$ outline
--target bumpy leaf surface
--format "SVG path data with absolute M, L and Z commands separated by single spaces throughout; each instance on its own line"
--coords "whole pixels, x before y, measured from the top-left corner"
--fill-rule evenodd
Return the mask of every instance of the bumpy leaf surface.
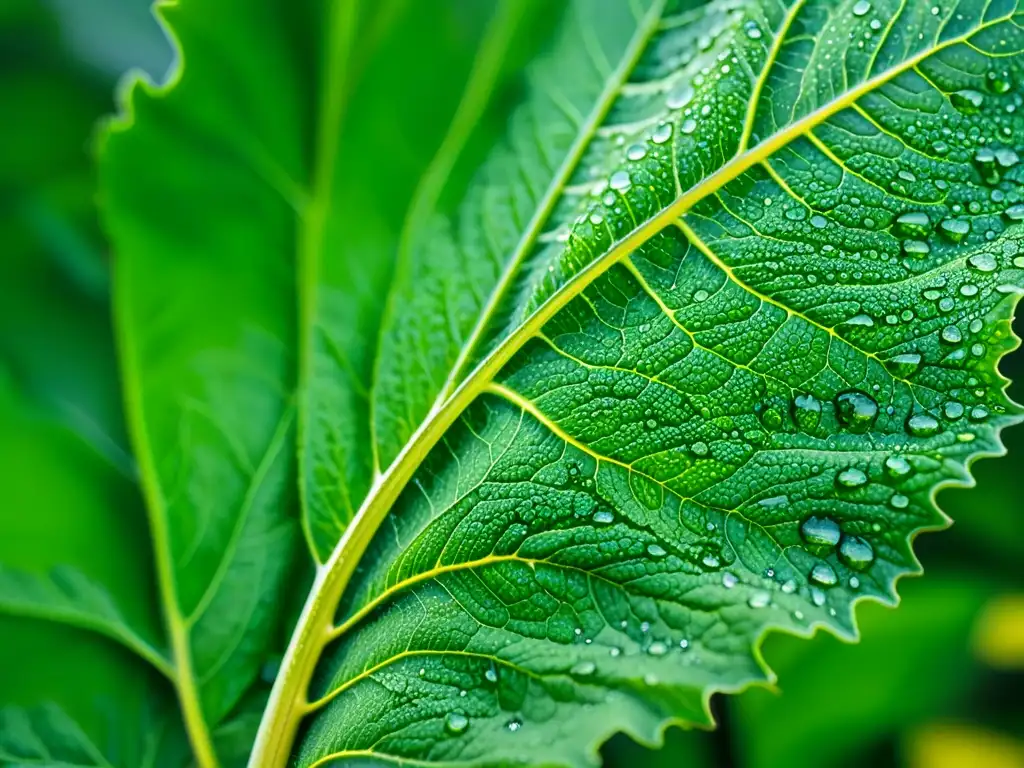
M 708 696 L 769 678 L 756 647 L 768 627 L 806 634 L 819 625 L 852 637 L 856 599 L 895 600 L 895 578 L 918 568 L 909 544 L 914 532 L 945 525 L 932 497 L 943 483 L 966 482 L 971 457 L 1001 451 L 997 430 L 1017 418 L 995 364 L 1014 343 L 1007 324 L 1022 283 L 1020 165 L 1021 14 L 1013 2 L 960 2 L 944 6 L 891 2 L 714 3 L 695 12 L 659 2 L 608 5 L 571 2 L 549 55 L 530 69 L 528 94 L 457 210 L 422 227 L 385 326 L 372 412 L 377 452 L 396 478 L 430 446 L 431 424 L 452 420 L 385 518 L 371 496 L 331 569 L 357 556 L 361 533 L 377 530 L 343 594 L 309 691 L 306 722 L 292 760 L 303 767 L 375 759 L 383 763 L 581 764 L 614 729 L 654 742 L 666 722 L 709 723 Z

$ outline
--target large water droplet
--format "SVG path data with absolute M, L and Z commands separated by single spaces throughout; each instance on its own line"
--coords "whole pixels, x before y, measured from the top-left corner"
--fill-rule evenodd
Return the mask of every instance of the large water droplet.
M 815 583 L 826 587 L 834 586 L 837 582 L 837 576 L 832 567 L 828 563 L 820 562 L 813 566 L 810 575 L 810 580 Z
M 445 730 L 450 734 L 457 735 L 464 733 L 469 727 L 469 718 L 463 714 L 455 712 L 451 712 L 446 715 L 444 723 Z
M 644 159 L 647 154 L 647 147 L 642 144 L 633 144 L 627 149 L 626 154 L 627 159 L 635 162 Z
M 900 494 L 894 494 L 890 499 L 890 505 L 895 509 L 899 510 L 906 509 L 909 504 L 909 499 L 906 495 Z
M 688 104 L 692 99 L 694 95 L 694 88 L 687 82 L 683 82 L 674 87 L 670 92 L 666 100 L 666 104 L 669 109 L 680 109 Z
M 1005 216 L 1012 221 L 1019 221 L 1024 220 L 1024 204 L 1018 204 L 1008 207 L 1004 212 Z
M 816 429 L 820 422 L 822 407 L 821 402 L 811 394 L 801 394 L 794 398 L 792 406 L 792 417 L 800 430 L 809 431 Z
M 930 252 L 930 246 L 926 241 L 913 239 L 908 239 L 903 242 L 903 249 L 906 254 L 915 258 L 925 258 Z
M 950 401 L 944 404 L 944 414 L 947 419 L 956 420 L 962 417 L 964 412 L 964 405 L 956 401 Z
M 860 17 L 865 15 L 871 10 L 871 3 L 867 0 L 860 0 L 852 7 L 852 12 L 855 16 Z
M 930 221 L 926 213 L 920 212 L 909 212 L 903 214 L 897 218 L 895 223 L 897 231 L 903 235 L 910 236 L 923 237 L 929 234 L 931 227 Z
M 667 653 L 668 647 L 664 642 L 658 641 L 653 641 L 647 649 L 648 654 L 655 656 L 662 656 Z
M 943 341 L 952 344 L 958 344 L 962 339 L 962 334 L 958 327 L 951 325 L 943 328 L 941 332 L 941 337 Z
M 738 578 L 733 574 L 729 572 L 723 573 L 722 580 L 723 586 L 728 589 L 735 587 L 738 583 Z
M 874 320 L 868 314 L 858 314 L 845 321 L 846 326 L 847 325 L 869 327 L 874 327 Z
M 670 139 L 673 131 L 672 123 L 666 122 L 657 126 L 652 133 L 652 141 L 657 144 L 663 144 Z
M 965 114 L 976 114 L 981 110 L 984 100 L 984 96 L 981 92 L 971 89 L 966 89 L 950 94 L 950 100 L 954 107 Z
M 592 518 L 596 523 L 603 524 L 609 524 L 614 522 L 614 516 L 612 512 L 607 510 L 599 510 L 594 513 Z
M 840 486 L 846 488 L 855 488 L 860 487 L 866 484 L 868 480 L 866 473 L 859 469 L 854 467 L 850 467 L 839 472 L 836 477 L 836 483 Z
M 841 423 L 853 432 L 860 433 L 867 432 L 873 425 L 878 413 L 878 406 L 875 400 L 869 395 L 859 390 L 851 390 L 839 394 L 836 399 L 837 416 Z
M 939 423 L 934 417 L 927 413 L 915 413 L 908 418 L 906 423 L 907 429 L 911 435 L 922 438 L 933 436 L 938 433 L 940 427 Z
M 612 174 L 609 180 L 609 184 L 611 188 L 620 191 L 630 188 L 631 180 L 629 173 L 623 170 L 619 170 Z
M 834 546 L 840 541 L 840 527 L 836 521 L 828 517 L 821 517 L 813 516 L 806 519 L 800 527 L 800 532 L 805 541 L 809 544 L 817 546 Z
M 940 222 L 939 227 L 941 233 L 951 241 L 957 243 L 961 242 L 970 232 L 970 221 L 963 219 L 946 219 Z
M 489 667 L 485 672 L 485 678 L 488 682 L 492 683 L 497 683 L 498 679 L 498 674 L 497 670 L 493 667 Z
M 887 366 L 888 370 L 898 377 L 907 378 L 917 371 L 920 367 L 922 359 L 921 355 L 916 353 L 907 353 L 895 356 L 890 360 Z
M 647 546 L 647 552 L 653 557 L 663 557 L 667 555 L 667 551 L 662 547 L 656 543 L 652 543 Z
M 849 567 L 855 570 L 861 571 L 867 568 L 874 561 L 874 552 L 872 546 L 864 539 L 854 536 L 845 536 L 839 548 L 839 555 L 842 561 Z
M 900 478 L 909 475 L 912 471 L 912 467 L 909 461 L 905 458 L 901 456 L 888 456 L 884 463 L 887 474 L 891 477 L 896 478 Z
M 693 133 L 696 130 L 697 124 L 695 120 L 691 118 L 686 118 L 683 122 L 680 127 L 681 133 L 688 135 Z
M 970 266 L 982 272 L 993 272 L 997 267 L 997 263 L 995 258 L 992 254 L 983 252 L 974 254 L 967 260 Z
M 747 603 L 749 607 L 757 609 L 767 607 L 771 601 L 771 597 L 769 593 L 765 591 L 759 591 L 751 595 L 748 599 Z

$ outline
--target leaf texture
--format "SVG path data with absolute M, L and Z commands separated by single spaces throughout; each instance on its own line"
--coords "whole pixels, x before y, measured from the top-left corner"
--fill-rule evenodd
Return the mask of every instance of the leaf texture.
M 616 729 L 653 743 L 667 723 L 709 724 L 708 696 L 771 678 L 756 649 L 768 628 L 806 634 L 821 626 L 854 637 L 853 604 L 864 597 L 894 603 L 896 577 L 919 570 L 909 543 L 916 532 L 946 525 L 932 498 L 943 484 L 971 482 L 965 468 L 974 456 L 1001 452 L 998 430 L 1019 418 L 995 366 L 1015 343 L 1008 324 L 1022 285 L 1017 104 L 1024 37 L 1016 4 L 960 2 L 947 8 L 878 2 L 714 3 L 695 12 L 656 3 L 635 7 L 629 23 L 573 2 L 547 60 L 531 70 L 528 96 L 456 213 L 425 228 L 417 278 L 396 308 L 394 346 L 385 341 L 374 418 L 382 457 L 398 457 L 384 480 L 411 478 L 393 506 L 370 498 L 329 566 L 338 573 L 362 556 L 344 591 L 308 694 L 307 717 L 292 762 L 303 767 L 361 761 L 504 765 L 590 763 L 599 744 Z M 567 115 L 527 149 L 519 132 L 550 99 Z M 554 136 L 562 143 L 535 178 L 531 160 Z M 625 81 L 589 91 L 573 60 L 597 83 L 621 70 Z M 494 169 L 518 166 L 524 181 L 509 186 Z

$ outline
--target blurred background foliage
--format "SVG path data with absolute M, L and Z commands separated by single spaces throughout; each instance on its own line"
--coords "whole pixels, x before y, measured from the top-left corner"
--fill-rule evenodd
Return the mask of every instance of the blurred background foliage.
M 69 562 L 107 587 L 141 626 L 159 627 L 144 515 L 123 427 L 108 301 L 108 251 L 96 215 L 94 138 L 97 121 L 114 110 L 116 83 L 132 67 L 160 82 L 174 66 L 173 49 L 143 0 L 3 0 L 0 4 L 0 393 L 0 458 L 4 495 L 0 524 L 0 565 L 41 572 Z M 976 464 L 977 489 L 942 491 L 938 502 L 956 523 L 950 532 L 921 536 L 916 547 L 927 577 L 903 581 L 899 610 L 864 604 L 858 611 L 863 640 L 855 646 L 821 634 L 810 640 L 771 635 L 762 650 L 780 680 L 777 687 L 714 700 L 721 728 L 713 733 L 667 730 L 664 748 L 653 751 L 617 736 L 602 751 L 607 766 L 859 766 L 924 768 L 1024 766 L 1024 549 L 1020 494 L 1024 464 L 1024 427 L 1004 435 L 1010 455 Z M 0 706 L 57 703 L 126 766 L 143 762 L 139 752 L 162 735 L 122 740 L 124 734 L 146 734 L 159 719 L 152 690 L 164 683 L 116 646 L 89 634 L 38 621 L 0 617 Z M 1015 400 L 1024 400 L 1024 354 L 1017 352 L 1003 365 Z M 117 709 L 137 715 L 137 723 L 111 722 L 106 701 L 133 702 Z M 107 503 L 90 508 L 79 503 L 82 484 L 96 486 Z M 426 0 L 461 3 L 474 15 L 486 0 Z

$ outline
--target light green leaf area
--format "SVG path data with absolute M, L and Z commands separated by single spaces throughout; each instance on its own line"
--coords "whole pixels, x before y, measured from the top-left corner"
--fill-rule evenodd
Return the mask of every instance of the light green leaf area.
M 328 640 L 313 674 L 292 764 L 586 765 L 615 730 L 655 743 L 666 724 L 709 725 L 708 697 L 771 679 L 757 648 L 769 628 L 807 635 L 818 627 L 855 637 L 854 604 L 862 598 L 894 603 L 896 578 L 919 569 L 910 546 L 914 533 L 947 524 L 933 497 L 943 484 L 968 483 L 971 458 L 1002 451 L 997 432 L 1020 417 L 997 370 L 998 359 L 1017 344 L 1008 325 L 1024 280 L 1020 89 L 1024 74 L 1024 15 L 1013 2 L 962 2 L 943 7 L 900 2 L 717 2 L 695 12 L 658 2 L 608 5 L 571 2 L 548 52 L 528 72 L 529 89 L 457 211 L 420 230 L 416 281 L 394 287 L 373 394 L 376 447 L 387 468 L 319 579 L 282 674 L 300 674 L 319 644 L 316 625 L 335 585 L 344 586 Z

